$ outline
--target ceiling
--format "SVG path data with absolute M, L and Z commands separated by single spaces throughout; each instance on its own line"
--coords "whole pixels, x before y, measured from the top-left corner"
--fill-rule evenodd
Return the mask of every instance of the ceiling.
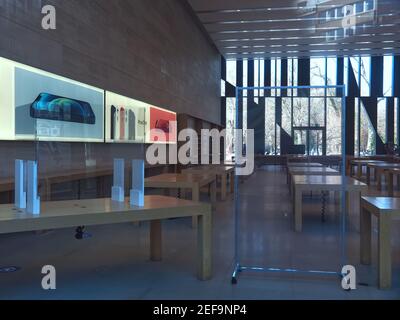
M 219 50 L 226 59 L 281 57 L 290 57 L 360 55 L 400 54 L 400 33 L 398 29 L 400 25 L 400 0 L 187 0 Z M 344 17 L 342 12 L 347 12 Z

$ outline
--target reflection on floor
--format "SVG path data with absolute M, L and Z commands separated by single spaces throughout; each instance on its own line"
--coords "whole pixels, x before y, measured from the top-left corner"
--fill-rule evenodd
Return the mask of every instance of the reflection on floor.
M 0 266 L 20 266 L 21 270 L 14 273 L 0 273 L 0 299 L 394 299 L 400 297 L 400 249 L 399 222 L 393 222 L 393 288 L 389 290 L 378 290 L 376 284 L 377 275 L 376 254 L 376 231 L 374 238 L 373 266 L 369 267 L 359 265 L 359 237 L 358 216 L 354 211 L 349 214 L 347 243 L 349 263 L 357 267 L 357 289 L 350 292 L 342 291 L 339 277 L 330 276 L 243 272 L 236 286 L 230 284 L 233 265 L 234 243 L 234 206 L 232 197 L 223 203 L 219 203 L 214 218 L 214 279 L 202 283 L 195 278 L 195 233 L 190 227 L 190 219 L 170 220 L 164 223 L 164 261 L 155 263 L 148 261 L 148 224 L 138 226 L 129 224 L 88 228 L 93 237 L 79 241 L 74 238 L 74 230 L 69 229 L 39 234 L 26 233 L 0 236 Z M 341 271 L 338 200 L 330 194 L 326 211 L 326 222 L 321 222 L 321 195 L 304 195 L 304 225 L 302 233 L 296 234 L 292 226 L 291 203 L 284 173 L 280 167 L 269 166 L 260 169 L 240 186 L 241 230 L 240 238 L 241 250 L 241 261 L 244 265 L 315 270 Z M 53 291 L 41 290 L 42 265 L 55 265 L 57 272 L 57 289 Z

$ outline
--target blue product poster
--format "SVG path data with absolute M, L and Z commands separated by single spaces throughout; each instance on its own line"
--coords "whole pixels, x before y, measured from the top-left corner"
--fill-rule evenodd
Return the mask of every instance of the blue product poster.
M 18 139 L 31 139 L 36 137 L 41 140 L 59 141 L 102 142 L 104 138 L 104 95 L 103 91 L 71 81 L 61 79 L 26 70 L 16 67 L 15 70 L 15 134 Z

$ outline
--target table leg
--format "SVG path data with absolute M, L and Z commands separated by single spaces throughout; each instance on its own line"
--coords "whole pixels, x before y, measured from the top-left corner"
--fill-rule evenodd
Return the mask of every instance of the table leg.
M 201 280 L 207 280 L 211 279 L 212 275 L 212 224 L 211 211 L 197 217 L 199 226 L 198 231 L 198 238 L 197 242 L 198 250 L 198 278 Z
M 233 193 L 234 193 L 234 186 L 235 188 L 234 183 L 235 175 L 235 171 L 233 170 L 230 174 L 230 192 Z
M 300 189 L 295 187 L 294 190 L 294 201 L 295 229 L 296 232 L 301 232 L 302 230 L 302 192 L 299 190 Z
M 360 207 L 361 205 L 360 226 L 360 253 L 361 263 L 365 265 L 370 265 L 371 263 L 371 217 L 372 219 L 370 212 L 362 206 L 362 202 L 361 200 Z
M 391 245 L 390 240 L 391 236 L 390 227 L 391 218 L 390 215 L 384 214 L 379 214 L 378 223 L 378 262 L 379 284 L 379 288 L 383 289 L 391 287 Z
M 360 179 L 361 179 L 362 175 L 362 166 L 361 164 L 357 164 L 357 178 Z
M 367 185 L 370 185 L 370 168 L 371 167 L 367 166 L 366 173 L 366 181 Z
M 162 231 L 161 220 L 152 220 L 150 224 L 150 259 L 153 261 L 158 261 L 162 260 Z
M 221 179 L 221 200 L 224 201 L 226 200 L 227 192 L 227 174 L 222 174 Z
M 215 206 L 217 201 L 217 189 L 216 180 L 213 180 L 210 184 L 210 196 L 212 205 Z
M 192 201 L 197 202 L 199 202 L 200 198 L 200 188 L 198 184 L 194 184 L 192 188 Z M 197 216 L 193 216 L 192 219 L 192 228 L 196 228 L 198 227 L 197 224 L 198 221 Z
M 382 190 L 382 183 L 381 170 L 375 169 L 375 171 L 377 182 L 377 190 L 380 191 Z
M 387 178 L 388 192 L 389 197 L 393 197 L 394 192 L 393 188 L 394 190 L 393 181 L 393 173 L 392 173 L 389 171 L 386 172 Z

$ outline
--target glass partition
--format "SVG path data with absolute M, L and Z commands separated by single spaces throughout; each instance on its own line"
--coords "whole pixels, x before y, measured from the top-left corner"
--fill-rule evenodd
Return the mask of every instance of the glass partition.
M 265 150 L 265 155 L 277 154 L 277 149 L 287 166 L 254 165 L 258 175 L 243 176 L 243 168 L 238 168 L 240 160 L 236 162 L 235 187 L 235 264 L 232 280 L 235 284 L 241 276 L 251 277 L 254 272 L 278 272 L 283 278 L 288 272 L 296 276 L 302 274 L 310 276 L 341 276 L 342 268 L 346 263 L 346 229 L 355 225 L 349 223 L 354 217 L 359 204 L 355 195 L 350 202 L 346 194 L 348 183 L 345 173 L 345 97 L 332 94 L 344 92 L 343 86 L 320 86 L 237 88 L 235 120 L 236 128 L 238 123 L 242 92 L 247 91 L 249 101 L 252 96 L 251 91 L 256 90 L 260 94 L 274 91 L 282 96 L 270 97 L 259 97 L 258 101 L 248 102 L 247 117 L 247 140 L 240 142 L 242 133 L 238 129 L 236 134 L 237 145 L 235 159 L 245 159 L 248 164 L 258 157 L 257 150 Z M 259 117 L 264 113 L 267 120 L 259 122 Z M 241 143 L 246 144 L 246 152 L 242 152 Z M 239 182 L 246 178 L 245 185 Z M 281 179 L 289 173 L 288 179 Z M 359 189 L 353 194 L 360 195 Z M 283 96 L 291 92 L 291 97 Z M 328 159 L 327 155 L 337 155 Z M 264 134 L 266 139 L 258 138 Z

